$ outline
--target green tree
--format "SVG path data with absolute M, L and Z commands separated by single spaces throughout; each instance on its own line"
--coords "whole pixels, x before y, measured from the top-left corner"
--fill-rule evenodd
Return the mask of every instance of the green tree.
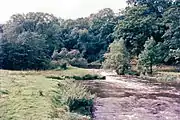
M 139 65 L 140 69 L 143 73 L 147 73 L 152 74 L 153 72 L 153 65 L 160 64 L 158 63 L 163 63 L 163 61 L 165 57 L 165 55 L 163 49 L 164 49 L 162 43 L 158 43 L 152 38 L 147 41 L 146 42 L 144 46 L 145 48 L 141 53 L 139 56 Z
M 112 34 L 116 25 L 118 18 L 117 20 L 117 16 L 115 16 L 115 14 L 112 9 L 108 8 L 107 8 L 100 10 L 98 13 L 94 14 L 93 14 L 88 18 L 90 19 L 89 24 L 89 33 L 91 36 L 92 40 L 90 44 L 92 44 L 91 45 L 87 51 L 88 54 L 90 59 L 90 62 L 98 60 L 102 61 L 103 55 L 106 52 L 109 45 L 109 44 L 113 42 L 114 38 Z
M 54 49 L 62 46 L 62 42 L 60 38 L 59 37 L 60 28 L 59 26 L 59 22 L 57 18 L 50 14 L 37 12 L 38 13 L 31 12 L 30 13 L 24 14 L 19 14 L 13 15 L 9 21 L 5 24 L 3 26 L 3 30 L 2 37 L 0 41 L 0 59 L 2 68 L 7 69 L 47 69 L 48 65 L 49 65 L 50 57 L 53 53 Z
M 83 57 L 87 59 L 89 63 L 97 60 L 101 60 L 103 59 L 103 55 L 107 50 L 108 47 L 110 43 L 112 43 L 114 39 L 112 34 L 117 21 L 117 16 L 116 18 L 114 11 L 108 8 L 104 8 L 106 9 L 101 10 L 97 13 L 96 14 L 92 14 L 88 17 L 84 18 L 81 18 L 74 20 L 69 19 L 69 20 L 62 21 L 61 27 L 61 31 L 59 35 L 61 39 L 63 42 L 64 47 L 68 49 L 69 50 L 74 49 L 78 49 L 83 55 Z
M 164 34 L 167 28 L 164 24 L 163 21 L 162 17 L 158 16 L 156 13 L 156 12 L 150 10 L 150 8 L 146 5 L 135 5 L 137 6 L 132 6 L 128 7 L 121 13 L 123 19 L 119 20 L 119 22 L 116 27 L 114 32 L 114 36 L 117 38 L 122 38 L 125 40 L 125 44 L 128 50 L 132 56 L 138 56 L 144 48 L 143 46 L 148 39 L 149 38 L 152 36 L 156 42 L 162 42 L 165 40 L 162 37 Z
M 174 63 L 178 62 L 179 64 L 180 60 L 178 56 L 177 58 L 178 52 L 179 54 L 180 42 L 180 1 L 176 1 L 163 15 L 164 21 L 165 24 L 168 28 L 166 32 L 163 36 L 164 40 L 165 38 L 164 44 L 166 47 L 167 52 L 168 54 L 166 58 L 166 61 L 171 63 L 171 65 L 173 61 Z
M 59 21 L 56 17 L 51 14 L 38 12 L 34 13 L 35 12 L 29 12 L 31 13 L 23 14 L 17 14 L 13 15 L 9 21 L 3 27 L 3 36 L 5 36 L 8 41 L 16 41 L 19 35 L 20 34 L 24 32 L 35 32 L 40 35 L 43 36 L 45 41 L 48 46 L 49 52 L 48 54 L 51 56 L 53 52 L 56 47 L 62 47 L 62 42 L 59 36 L 60 29 L 60 25 Z
M 47 69 L 50 61 L 50 58 L 47 53 L 48 53 L 47 44 L 46 46 L 45 40 L 42 36 L 32 32 L 23 32 L 23 33 L 19 35 L 16 41 L 9 41 L 5 39 L 7 38 L 3 38 L 1 46 L 2 51 L 1 55 L 2 67 L 4 69 L 19 69 L 17 70 L 24 69 Z
M 126 48 L 124 44 L 124 40 L 122 39 L 120 40 L 116 40 L 112 43 L 110 44 L 109 48 L 109 52 L 105 54 L 105 60 L 103 64 L 103 66 L 106 70 L 107 68 L 110 69 L 116 70 L 117 73 L 121 75 L 123 75 L 128 72 L 129 68 L 129 53 L 128 53 Z

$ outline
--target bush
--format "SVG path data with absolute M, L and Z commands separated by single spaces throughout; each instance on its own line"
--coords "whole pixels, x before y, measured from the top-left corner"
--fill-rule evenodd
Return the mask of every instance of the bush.
M 60 60 L 56 61 L 51 61 L 50 65 L 50 69 L 58 69 L 59 68 L 65 70 L 67 69 L 67 62 L 64 60 Z
M 130 64 L 128 63 L 130 63 L 130 59 L 129 54 L 125 46 L 124 41 L 123 39 L 117 41 L 116 39 L 112 44 L 111 43 L 109 47 L 109 51 L 106 55 L 105 53 L 105 60 L 103 64 L 103 68 L 107 69 L 111 69 L 116 70 L 117 74 L 123 75 L 127 73 L 129 69 Z
M 129 74 L 129 66 L 126 64 L 122 65 L 118 65 L 120 66 L 116 69 L 116 73 L 119 75 Z
M 74 59 L 70 60 L 70 64 L 73 66 L 86 68 L 88 65 L 88 63 L 86 59 L 82 58 L 72 58 Z
M 91 118 L 87 117 L 92 115 L 91 114 L 94 95 L 93 97 L 82 84 L 78 82 L 78 83 L 74 81 L 69 80 L 67 81 L 60 81 L 57 86 L 58 86 L 56 91 L 54 91 L 55 94 L 52 100 L 53 104 L 53 106 L 52 106 L 54 110 L 51 116 L 52 116 L 53 120 L 55 118 L 65 120 L 88 120 Z M 87 116 L 83 116 L 84 115 L 89 115 Z
M 88 75 L 80 76 L 49 76 L 45 77 L 48 78 L 60 80 L 70 79 L 79 80 L 94 80 L 101 79 L 102 80 L 107 78 L 104 76 L 93 75 L 87 74 Z
M 59 52 L 55 50 L 52 56 L 52 59 L 56 61 L 66 61 L 66 63 L 71 65 L 73 66 L 86 68 L 88 65 L 88 64 L 87 60 L 83 58 L 81 54 L 78 50 L 73 50 L 69 51 L 68 52 L 66 48 L 62 48 L 60 52 Z
M 65 77 L 57 76 L 47 76 L 46 78 L 54 79 L 61 80 L 65 80 Z
M 78 52 L 80 51 L 75 49 L 73 50 L 72 50 L 67 53 L 67 57 L 70 59 L 77 58 L 81 58 L 82 57 L 80 52 Z
M 101 76 L 88 74 L 87 75 L 81 76 L 73 76 L 72 78 L 76 80 L 94 80 L 101 79 L 105 79 L 105 76 Z
M 69 108 L 70 112 L 74 112 L 84 115 L 91 116 L 92 114 L 93 103 L 93 99 L 82 98 L 80 99 L 73 99 L 69 98 L 68 103 Z
M 140 73 L 138 71 L 134 71 L 132 70 L 127 73 L 127 74 L 131 75 L 140 76 Z
M 58 60 L 57 61 L 60 59 L 66 59 L 67 57 L 68 52 L 66 48 L 62 48 L 60 52 L 59 52 L 56 50 L 54 51 L 52 56 L 50 57 L 54 60 Z
M 93 62 L 89 64 L 88 63 L 88 68 L 93 69 L 100 69 L 102 65 L 99 61 L 94 61 L 96 62 Z

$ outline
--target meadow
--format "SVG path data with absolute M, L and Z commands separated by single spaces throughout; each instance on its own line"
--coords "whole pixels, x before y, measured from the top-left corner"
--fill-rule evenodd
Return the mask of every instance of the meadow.
M 88 113 L 84 115 L 79 112 L 73 112 L 73 110 L 70 111 L 69 103 L 70 97 L 71 100 L 78 99 L 90 99 L 92 98 L 91 94 L 87 91 L 85 87 L 79 83 L 77 83 L 72 80 L 58 80 L 49 78 L 46 76 L 71 76 L 75 75 L 82 76 L 91 73 L 85 69 L 75 68 L 70 68 L 67 70 L 60 70 L 38 71 L 20 71 L 0 70 L 0 119 L 3 120 L 55 120 L 53 119 L 62 120 L 68 120 L 73 119 L 71 120 L 80 119 L 89 119 Z

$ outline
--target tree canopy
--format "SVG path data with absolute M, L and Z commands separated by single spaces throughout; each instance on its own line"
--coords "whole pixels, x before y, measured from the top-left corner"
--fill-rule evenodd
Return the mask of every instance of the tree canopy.
M 103 9 L 96 13 L 84 18 L 79 18 L 75 20 L 70 19 L 66 20 L 58 18 L 51 14 L 38 12 L 32 12 L 25 14 L 14 14 L 7 23 L 0 26 L 0 31 L 2 34 L 0 38 L 0 67 L 6 69 L 46 69 L 49 63 L 54 59 L 51 57 L 55 52 L 59 54 L 64 48 L 69 52 L 74 50 L 79 52 L 82 60 L 89 63 L 97 61 L 101 63 L 107 58 L 103 56 L 108 50 L 109 46 L 116 39 L 119 40 L 123 39 L 123 47 L 127 52 L 130 58 L 139 57 L 138 61 L 149 61 L 149 57 L 152 56 L 152 60 L 153 64 L 178 64 L 180 60 L 180 4 L 179 0 L 127 0 L 128 6 L 117 14 L 113 12 L 110 8 Z M 154 51 L 159 54 L 152 55 Z M 116 52 L 119 54 L 120 50 Z M 161 53 L 165 53 L 162 56 Z

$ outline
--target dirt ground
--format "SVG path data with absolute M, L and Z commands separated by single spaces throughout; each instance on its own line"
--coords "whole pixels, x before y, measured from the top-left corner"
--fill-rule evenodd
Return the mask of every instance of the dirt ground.
M 102 75 L 106 76 L 106 80 L 100 81 L 89 81 L 88 85 L 92 93 L 96 93 L 97 94 L 97 98 L 95 100 L 94 111 L 93 116 L 93 120 L 180 120 L 180 89 L 171 86 L 164 86 L 160 85 L 157 83 L 150 83 L 149 81 L 143 80 L 137 78 L 129 77 L 121 77 L 112 72 L 107 72 L 98 70 L 94 72 L 98 72 Z

